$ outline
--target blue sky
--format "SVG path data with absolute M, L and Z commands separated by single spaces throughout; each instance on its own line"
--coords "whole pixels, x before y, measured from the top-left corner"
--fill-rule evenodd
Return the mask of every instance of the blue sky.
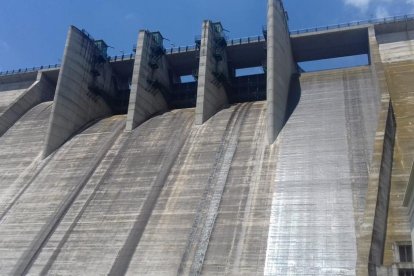
M 131 53 L 132 45 L 136 43 L 137 34 L 139 29 L 160 30 L 164 36 L 171 40 L 166 42 L 166 47 L 193 44 L 194 36 L 201 34 L 201 25 L 203 18 L 222 22 L 232 38 L 236 38 L 261 34 L 262 27 L 266 22 L 266 0 L 102 0 L 0 0 L 0 71 L 43 65 L 59 63 L 62 55 L 68 26 L 73 25 L 84 28 L 96 38 L 102 38 L 110 45 L 114 47 L 109 54 Z M 414 13 L 414 0 L 285 0 L 285 6 L 289 14 L 291 30 L 341 23 L 371 18 Z

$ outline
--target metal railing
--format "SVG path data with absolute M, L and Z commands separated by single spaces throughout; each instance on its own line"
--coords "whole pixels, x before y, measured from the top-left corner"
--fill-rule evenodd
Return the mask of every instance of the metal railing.
M 290 32 L 291 35 L 295 35 L 320 31 L 331 30 L 364 25 L 373 24 L 390 23 L 401 22 L 409 20 L 414 20 L 414 13 L 409 15 L 404 15 L 384 18 L 380 19 L 376 19 L 364 20 L 325 26 L 291 31 Z M 253 36 L 235 39 L 227 39 L 227 45 L 230 46 L 251 43 L 265 42 L 265 38 L 262 34 L 257 36 Z M 13 70 L 11 70 L 0 72 L 0 76 L 10 75 L 37 71 L 47 69 L 59 68 L 60 67 L 59 63 L 54 65 L 51 65 L 36 67 Z M 165 50 L 167 54 L 172 54 L 188 52 L 197 50 L 197 46 L 195 45 L 174 47 Z M 118 61 L 130 60 L 135 58 L 135 52 L 130 54 L 124 54 L 119 56 L 115 56 L 109 57 L 109 61 L 113 62 Z M 90 34 L 88 34 L 85 30 L 81 30 L 84 34 L 91 38 Z M 263 30 L 266 31 L 265 25 Z
M 53 65 L 49 65 L 36 67 L 28 68 L 21 69 L 11 70 L 0 72 L 0 76 L 12 75 L 17 74 L 33 72 L 40 71 L 38 70 L 52 69 L 59 68 L 60 66 L 60 64 L 55 64 Z
M 135 59 L 135 53 L 130 53 L 132 54 L 123 54 L 119 56 L 115 56 L 109 57 L 108 58 L 110 62 L 118 61 L 122 61 L 127 60 Z
M 4 76 L 18 74 L 26 73 L 35 72 L 42 70 L 51 69 L 55 69 L 60 68 L 61 64 L 52 64 L 54 65 L 49 65 L 26 68 L 14 69 L 15 70 L 0 71 L 0 76 Z M 110 62 L 119 61 L 121 61 L 135 59 L 135 55 L 136 54 L 132 53 L 131 54 L 127 54 L 118 56 L 113 56 L 108 58 Z
M 238 45 L 250 43 L 264 42 L 265 41 L 265 37 L 262 35 L 257 35 L 259 36 L 254 36 L 246 37 L 242 38 L 234 39 L 227 40 L 227 43 L 229 46 Z
M 233 39 L 227 39 L 227 45 L 230 46 L 243 44 L 250 43 L 264 42 L 266 38 L 262 35 L 257 35 L 259 36 L 253 36 L 241 38 Z M 166 54 L 171 54 L 182 53 L 190 51 L 196 51 L 197 49 L 196 45 L 194 44 L 195 45 L 185 46 L 174 47 L 172 48 L 166 49 Z
M 291 31 L 290 34 L 294 35 L 321 31 L 338 29 L 350 27 L 351 27 L 374 24 L 388 23 L 392 23 L 401 22 L 414 19 L 414 14 L 409 14 L 411 15 L 405 15 L 399 16 L 389 17 L 378 19 L 373 19 L 357 21 L 347 23 L 343 23 L 334 25 L 330 25 L 321 27 L 310 28 L 298 30 Z
M 167 49 L 166 48 L 166 53 L 169 54 L 181 53 L 190 51 L 194 51 L 198 49 L 197 48 L 195 44 L 194 45 L 184 46 L 175 47 Z

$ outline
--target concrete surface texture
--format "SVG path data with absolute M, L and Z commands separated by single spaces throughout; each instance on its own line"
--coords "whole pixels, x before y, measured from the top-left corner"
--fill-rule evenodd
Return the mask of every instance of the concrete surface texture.
M 33 82 L 34 81 L 30 81 L 28 82 L 22 82 L 6 83 L 0 84 L 0 91 L 1 95 L 0 100 L 0 111 L 1 113 L 14 101 L 22 94 L 26 91 L 26 90 Z
M 408 219 L 406 207 L 402 206 L 401 202 L 404 197 L 411 171 L 411 167 L 414 160 L 414 151 L 413 136 L 414 128 L 413 124 L 414 114 L 414 105 L 413 100 L 414 94 L 412 74 L 414 69 L 414 61 L 398 62 L 385 65 L 386 74 L 391 98 L 393 102 L 396 123 L 397 125 L 395 142 L 397 146 L 394 149 L 394 163 L 392 176 L 389 212 L 391 215 L 388 220 L 387 234 L 384 263 L 390 265 L 395 261 L 393 253 L 393 247 L 396 241 L 411 241 L 410 230 L 410 224 Z
M 113 142 L 114 136 L 118 135 L 123 128 L 123 119 L 111 118 L 96 124 L 73 139 L 51 156 L 43 166 L 42 170 L 30 181 L 30 185 L 9 204 L 2 218 L 0 243 L 5 250 L 2 254 L 1 274 L 6 274 L 20 275 L 27 272 L 31 267 L 34 261 L 62 218 L 68 211 L 74 200 L 82 190 L 93 172 L 102 159 Z
M 365 67 L 348 70 L 303 74 L 301 78 L 301 101 L 277 140 L 277 162 L 275 187 L 271 212 L 265 274 L 270 275 L 354 275 L 356 260 L 356 234 L 364 210 L 369 166 L 377 122 L 377 112 L 380 100 L 370 68 Z
M 36 174 L 40 167 L 41 161 L 40 157 L 52 107 L 52 102 L 46 102 L 36 106 L 29 111 L 11 128 L 4 135 L 0 137 L 0 169 L 1 173 L 0 178 L 0 199 L 1 197 L 0 217 L 3 218 L 5 211 L 14 200 L 19 193 L 23 192 L 28 183 Z M 7 248 L 2 247 L 2 251 Z
M 377 37 L 381 53 L 381 58 L 382 62 L 387 63 L 391 63 L 409 60 L 414 60 L 414 54 L 413 50 L 414 42 L 414 31 L 410 30 L 398 32 L 383 34 L 378 35 Z
M 87 35 L 71 25 L 68 32 L 63 58 L 62 64 L 56 89 L 55 98 L 50 123 L 44 148 L 44 157 L 46 157 L 58 148 L 73 135 L 92 120 L 111 114 L 111 109 L 101 96 L 94 93 L 90 90 L 91 85 L 100 85 L 101 83 L 94 83 L 93 70 L 97 70 L 99 75 L 103 75 L 103 72 L 94 67 L 96 60 L 96 47 L 93 42 Z
M 411 171 L 409 183 L 407 187 L 407 188 L 404 200 L 404 206 L 408 208 L 408 214 L 410 221 L 411 225 L 413 225 L 414 217 L 414 191 L 413 193 L 414 187 L 414 163 Z M 414 230 L 412 227 L 411 232 L 411 240 L 413 240 L 414 238 Z
M 170 88 L 169 72 L 168 63 L 163 52 L 164 51 L 162 37 L 160 42 L 154 34 L 144 30 L 139 32 L 132 79 L 131 92 L 129 102 L 126 131 L 131 131 L 155 114 L 168 110 L 167 102 L 163 95 L 162 90 L 169 92 Z
M 387 228 L 384 248 L 383 265 L 390 267 L 396 262 L 395 249 L 397 243 L 411 241 L 411 232 L 413 228 L 408 217 L 408 209 L 402 203 L 410 177 L 411 170 L 414 159 L 414 145 L 412 142 L 414 110 L 413 101 L 414 90 L 413 89 L 412 73 L 414 70 L 414 58 L 411 45 L 413 44 L 412 30 L 404 26 L 405 31 L 398 30 L 392 33 L 383 33 L 377 34 L 377 38 L 379 45 L 380 54 L 384 69 L 388 91 L 393 104 L 396 124 L 395 142 L 390 190 L 389 197 Z
M 26 89 L 22 90 L 12 91 L 9 95 L 5 96 L 5 100 L 0 101 L 6 106 L 4 108 L 0 108 L 0 135 L 4 134 L 16 121 L 30 109 L 40 103 L 43 102 L 52 100 L 54 95 L 55 87 L 51 81 L 40 71 L 36 80 L 31 86 Z M 11 103 L 9 99 L 13 99 Z
M 264 40 L 216 49 L 220 39 L 212 21 L 204 21 L 200 50 L 197 105 L 193 108 L 171 110 L 165 94 L 170 92 L 170 80 L 193 70 L 197 49 L 165 56 L 160 33 L 140 32 L 134 64 L 110 63 L 105 59 L 97 63 L 95 40 L 75 27 L 70 27 L 61 70 L 35 72 L 0 76 L 0 144 L 0 275 L 327 275 L 390 276 L 399 275 L 400 269 L 414 269 L 413 262 L 400 263 L 398 245 L 411 243 L 414 222 L 410 220 L 414 197 L 409 183 L 414 161 L 414 118 L 413 81 L 414 63 L 412 23 L 386 23 L 289 36 L 282 1 L 269 0 L 267 44 L 267 100 L 229 104 L 227 56 L 239 57 L 250 51 L 263 51 Z M 357 53 L 369 54 L 370 65 L 296 74 L 295 56 L 310 60 L 323 54 L 321 50 L 312 53 L 314 48 L 327 42 L 340 46 L 339 36 L 353 49 L 330 49 L 329 56 Z M 113 115 L 114 102 L 107 100 L 127 91 L 131 82 L 128 113 Z M 233 64 L 255 64 L 265 57 L 262 52 Z M 118 88 L 114 86 L 113 77 L 120 81 Z M 300 41 L 308 43 L 301 48 Z
M 226 45 L 221 44 L 224 38 L 220 23 L 214 23 L 210 21 L 203 21 L 200 49 L 200 59 L 198 71 L 198 82 L 197 93 L 196 114 L 195 123 L 198 125 L 202 124 L 228 103 L 228 99 L 226 89 L 226 82 L 230 81 L 229 76 L 227 61 Z
M 282 1 L 278 0 L 268 0 L 267 31 L 267 100 L 268 105 L 267 109 L 268 125 L 268 140 L 269 144 L 273 144 L 282 128 L 285 122 L 285 115 L 292 75 L 296 72 L 296 66 L 293 59 L 290 37 L 287 23 L 287 19 Z
M 28 272 L 30 274 L 76 274 L 145 275 L 217 273 L 244 274 L 248 275 L 262 272 L 266 249 L 267 226 L 269 215 L 274 150 L 267 147 L 265 141 L 265 103 L 251 104 L 241 104 L 220 112 L 205 125 L 198 127 L 194 126 L 194 109 L 175 111 L 153 118 L 131 132 L 123 132 L 121 127 L 125 122 L 124 117 L 116 117 L 103 120 L 75 137 L 54 154 L 30 186 L 9 209 L 1 223 L 2 243 L 9 248 L 2 253 L 1 274 Z M 38 205 L 30 212 L 21 212 L 34 204 Z M 17 235 L 15 226 L 22 226 Z M 23 234 L 25 239 L 14 243 Z M 151 135 L 158 139 L 146 139 Z M 102 151 L 99 158 L 94 155 Z

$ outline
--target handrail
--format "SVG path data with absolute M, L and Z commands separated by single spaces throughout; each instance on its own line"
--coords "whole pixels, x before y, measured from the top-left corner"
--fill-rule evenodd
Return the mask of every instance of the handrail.
M 11 70 L 0 72 L 0 76 L 4 76 L 17 74 L 24 73 L 35 72 L 40 70 L 49 69 L 59 68 L 60 66 L 60 64 L 55 64 L 53 65 L 49 65 L 36 67 L 28 68 L 21 69 Z
M 166 53 L 169 54 L 181 53 L 183 52 L 194 51 L 198 49 L 194 43 L 193 45 L 185 46 L 174 47 L 166 49 Z
M 243 44 L 250 43 L 261 42 L 265 41 L 265 37 L 263 35 L 259 35 L 257 36 L 252 36 L 234 39 L 227 39 L 226 41 L 228 46 L 238 45 Z M 192 45 L 175 47 L 166 49 L 166 53 L 169 54 L 173 54 L 186 52 L 191 51 L 196 51 L 198 47 L 194 44 Z
M 325 26 L 323 27 L 319 27 L 296 30 L 290 32 L 291 35 L 296 35 L 301 34 L 321 31 L 338 29 L 364 25 L 371 24 L 393 23 L 397 22 L 401 22 L 409 20 L 414 20 L 414 14 L 410 14 L 408 15 L 404 15 L 389 17 L 378 19 L 374 19 L 364 20 Z M 264 42 L 266 38 L 262 35 L 233 39 L 227 39 L 227 45 L 231 46 L 244 44 L 251 43 Z M 55 65 L 50 65 L 6 71 L 0 72 L 0 76 L 10 75 L 37 71 L 47 69 L 59 68 L 61 66 L 58 64 L 53 64 Z M 187 46 L 182 46 L 166 49 L 166 54 L 172 54 L 188 52 L 197 50 L 197 46 L 195 44 Z M 125 55 L 109 57 L 109 61 L 119 61 L 130 60 L 135 58 L 135 53 Z M 91 36 L 84 30 L 81 31 L 90 38 Z
M 125 54 L 118 56 L 107 57 L 110 62 L 115 61 L 121 61 L 135 59 L 135 53 L 131 53 L 129 54 Z
M 410 14 L 408 15 L 404 15 L 374 19 L 365 20 L 349 22 L 350 23 L 342 23 L 334 25 L 329 25 L 327 26 L 310 28 L 291 31 L 290 34 L 296 35 L 299 34 L 329 30 L 338 29 L 357 26 L 372 24 L 392 23 L 401 22 L 408 20 L 413 20 L 414 18 L 414 14 Z
M 61 64 L 52 64 L 54 65 L 49 65 L 33 67 L 29 68 L 23 68 L 11 70 L 4 71 L 0 71 L 0 76 L 5 76 L 24 73 L 36 72 L 40 70 L 51 69 L 55 69 L 60 68 Z M 132 54 L 125 55 L 108 57 L 109 61 L 119 61 L 135 59 L 135 54 L 131 53 Z

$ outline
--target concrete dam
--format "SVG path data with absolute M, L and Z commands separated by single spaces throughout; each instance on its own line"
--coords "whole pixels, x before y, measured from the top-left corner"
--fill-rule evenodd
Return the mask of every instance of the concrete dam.
M 262 35 L 245 39 L 226 39 L 221 22 L 203 21 L 201 35 L 194 46 L 165 50 L 161 32 L 139 31 L 135 54 L 110 58 L 106 53 L 106 43 L 73 26 L 69 28 L 61 65 L 4 72 L 0 72 L 0 275 L 372 275 L 385 276 L 414 275 L 412 240 L 414 236 L 414 135 L 414 18 L 409 16 L 353 23 L 294 32 L 288 29 L 286 12 L 281 0 L 268 0 L 267 26 Z M 298 64 L 302 62 L 366 54 L 369 61 L 367 65 L 305 73 Z M 236 69 L 263 66 L 265 73 L 238 77 Z M 181 82 L 181 76 L 194 75 L 194 82 Z

